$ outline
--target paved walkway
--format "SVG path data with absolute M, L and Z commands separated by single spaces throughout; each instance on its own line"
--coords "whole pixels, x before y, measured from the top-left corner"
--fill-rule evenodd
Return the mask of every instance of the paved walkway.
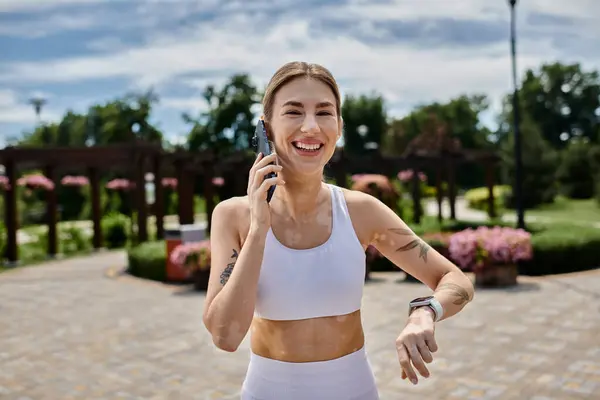
M 121 267 L 125 262 L 124 253 L 116 252 L 19 269 L 0 274 L 0 399 L 4 400 L 189 399 L 237 399 L 248 357 L 248 340 L 237 353 L 229 354 L 215 349 L 201 322 L 203 295 L 186 289 L 142 281 L 127 277 L 109 278 L 104 275 L 108 267 Z M 366 285 L 364 300 L 364 321 L 367 337 L 367 347 L 383 400 L 490 399 L 539 400 L 562 399 L 600 399 L 600 272 L 590 272 L 577 275 L 539 279 L 524 278 L 518 288 L 511 290 L 482 290 L 477 292 L 475 301 L 458 316 L 438 325 L 437 334 L 440 350 L 431 368 L 432 377 L 414 386 L 401 380 L 393 342 L 404 324 L 407 300 L 428 292 L 423 285 L 398 282 L 402 274 L 384 273 Z

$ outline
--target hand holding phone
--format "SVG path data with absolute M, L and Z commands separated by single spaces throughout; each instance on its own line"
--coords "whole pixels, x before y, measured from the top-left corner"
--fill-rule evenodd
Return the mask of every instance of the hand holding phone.
M 253 141 L 257 154 L 262 153 L 264 158 L 269 155 L 273 152 L 273 150 L 268 139 L 266 127 L 264 120 L 260 119 L 257 124 Z M 270 202 L 274 193 L 276 185 L 271 185 L 267 192 L 267 202 Z M 273 178 L 277 176 L 277 173 L 272 172 L 265 175 L 265 179 Z

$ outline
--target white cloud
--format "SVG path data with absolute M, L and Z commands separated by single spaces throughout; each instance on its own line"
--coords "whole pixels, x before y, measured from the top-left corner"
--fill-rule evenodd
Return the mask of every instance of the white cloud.
M 375 89 L 385 95 L 392 108 L 392 114 L 404 113 L 411 105 L 434 100 L 444 100 L 462 93 L 483 92 L 488 94 L 497 106 L 502 95 L 511 89 L 509 41 L 484 47 L 456 48 L 419 48 L 407 41 L 364 43 L 342 31 L 326 34 L 317 32 L 311 27 L 315 13 L 299 16 L 297 8 L 282 16 L 264 21 L 244 12 L 238 1 L 222 6 L 230 11 L 219 18 L 165 32 L 150 32 L 144 44 L 132 47 L 118 46 L 109 52 L 110 47 L 97 40 L 95 45 L 104 49 L 107 53 L 10 65 L 0 77 L 1 82 L 75 82 L 99 78 L 127 78 L 134 86 L 143 87 L 154 86 L 163 87 L 175 82 L 186 82 L 193 88 L 202 89 L 205 84 L 222 82 L 234 72 L 248 72 L 260 85 L 265 84 L 277 67 L 290 60 L 303 60 L 320 63 L 328 67 L 342 84 L 343 92 L 368 92 Z M 509 8 L 506 1 L 464 0 L 460 2 L 431 0 L 413 1 L 399 0 L 393 5 L 356 1 L 346 6 L 337 6 L 323 15 L 340 21 L 351 20 L 365 33 L 382 36 L 381 21 L 419 21 L 429 18 L 466 19 L 490 22 L 504 21 L 508 32 Z M 527 17 L 532 11 L 590 19 L 591 10 L 599 10 L 600 2 L 589 0 L 573 0 L 566 4 L 552 0 L 533 0 L 519 3 L 519 30 L 532 29 L 527 23 Z M 557 38 L 549 33 L 546 37 L 519 37 L 519 71 L 562 57 L 552 42 Z M 164 98 L 159 107 L 181 110 L 196 109 L 204 103 L 200 93 L 189 98 Z M 165 11 L 165 3 L 155 2 L 146 4 L 142 10 L 150 18 L 160 19 L 156 13 Z M 578 33 L 600 36 L 597 23 L 582 22 L 573 28 Z M 600 53 L 594 52 L 583 59 L 573 60 L 595 68 L 600 67 Z M 186 2 L 168 3 L 174 12 L 190 5 Z M 252 9 L 264 9 L 269 3 L 257 1 L 252 3 Z M 211 78 L 188 78 L 210 70 Z M 207 0 L 205 5 L 213 7 L 216 3 Z M 5 2 L 0 0 L 0 10 Z
M 160 107 L 163 108 L 178 110 L 182 112 L 186 112 L 191 114 L 193 117 L 199 113 L 207 110 L 208 106 L 205 99 L 200 97 L 167 97 L 160 100 Z
M 0 0 L 0 12 L 40 12 L 59 7 L 91 4 L 103 2 L 107 3 L 121 1 L 123 0 Z
M 44 16 L 37 20 L 31 20 L 27 22 L 17 21 L 13 22 L 9 21 L 0 25 L 0 35 L 27 38 L 40 38 L 52 33 L 59 31 L 72 30 L 84 30 L 97 25 L 97 19 L 93 15 L 83 13 L 80 15 L 65 15 L 56 13 L 48 16 Z

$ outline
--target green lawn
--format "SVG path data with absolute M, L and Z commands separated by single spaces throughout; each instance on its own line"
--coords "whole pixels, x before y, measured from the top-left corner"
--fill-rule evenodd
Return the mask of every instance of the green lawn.
M 553 204 L 544 205 L 532 210 L 526 210 L 526 216 L 550 222 L 563 223 L 594 224 L 600 224 L 600 207 L 595 199 L 584 200 L 579 200 L 569 199 L 559 196 Z

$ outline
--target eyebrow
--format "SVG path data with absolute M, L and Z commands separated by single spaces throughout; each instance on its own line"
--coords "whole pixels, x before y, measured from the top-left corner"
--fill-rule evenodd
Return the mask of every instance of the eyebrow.
M 290 106 L 302 108 L 303 108 L 303 104 L 301 102 L 295 101 L 286 101 L 281 107 Z M 327 101 L 322 101 L 324 102 L 319 102 L 316 106 L 316 108 L 335 107 L 334 106 L 331 102 Z

